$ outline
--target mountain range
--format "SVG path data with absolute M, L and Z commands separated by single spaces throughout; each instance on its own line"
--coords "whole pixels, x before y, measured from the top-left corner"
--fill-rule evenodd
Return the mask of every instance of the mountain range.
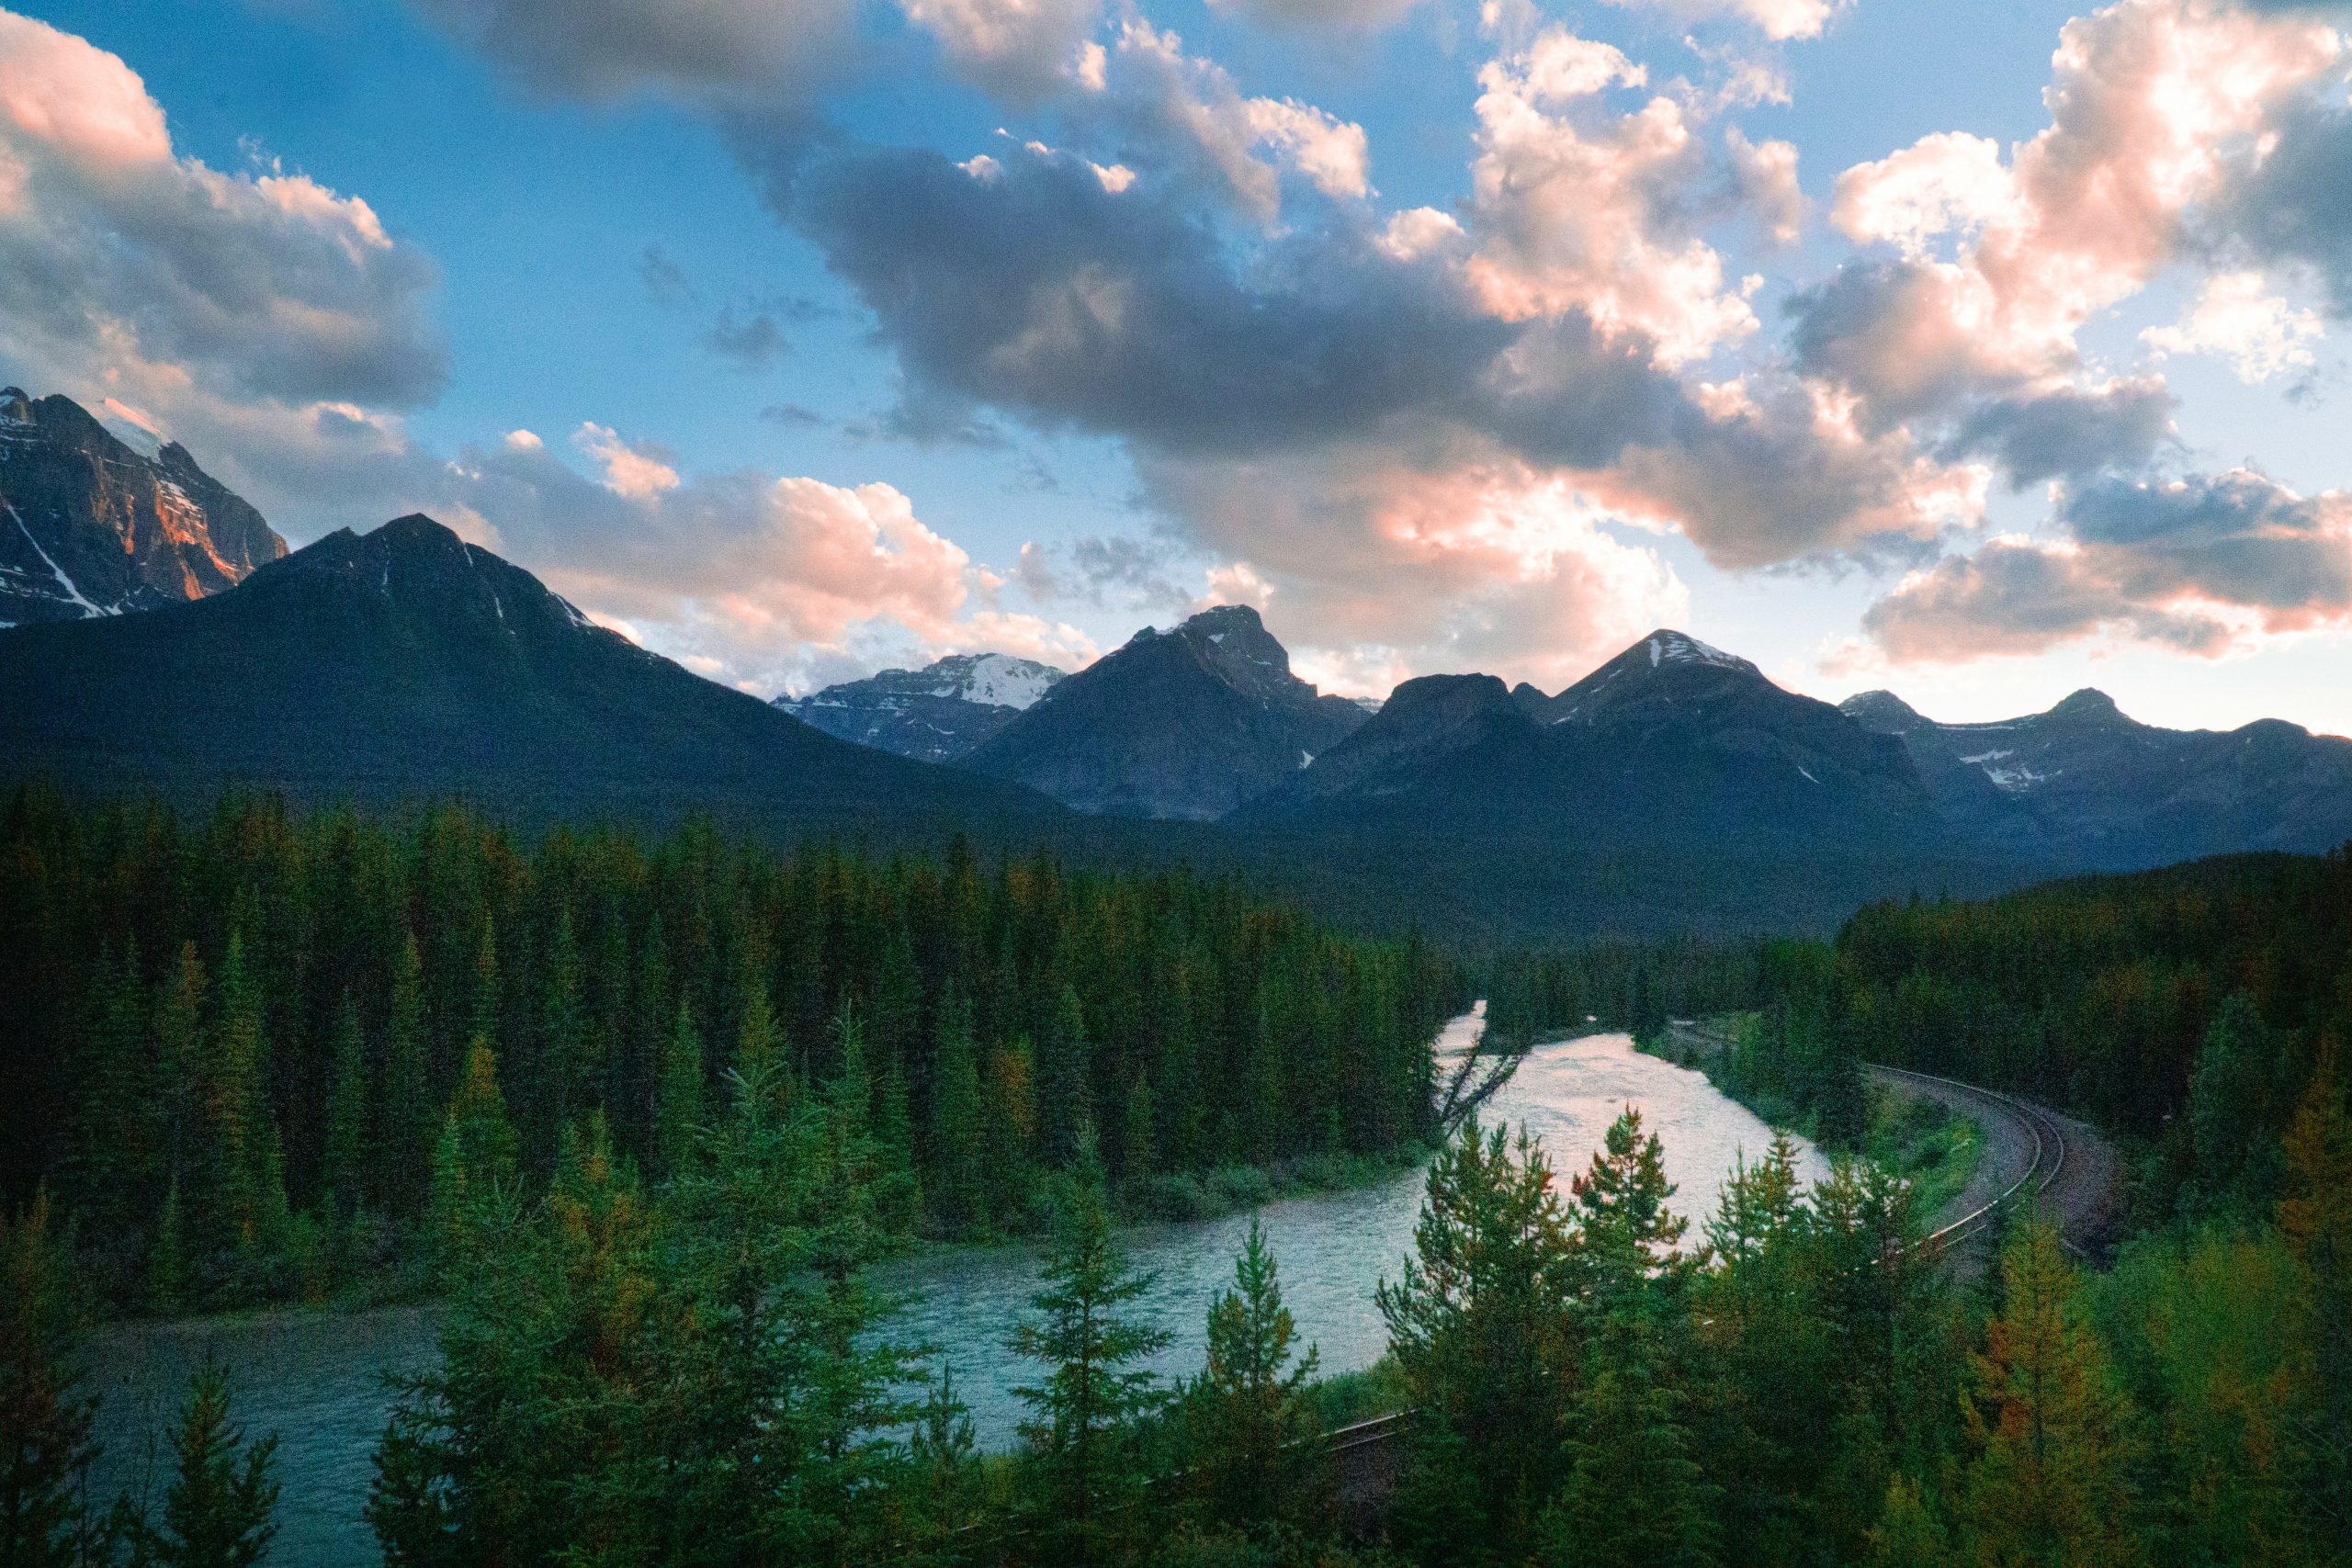
M 572 814 L 671 818 L 692 812 L 807 828 L 888 829 L 974 821 L 1036 829 L 1062 816 L 1051 803 L 1018 787 L 835 739 L 749 695 L 704 679 L 601 626 L 525 571 L 424 515 L 407 515 L 362 536 L 342 529 L 255 570 L 231 591 L 141 614 L 22 626 L 0 636 L 0 756 L 10 771 L 94 789 L 147 788 L 195 799 L 226 784 L 261 784 L 308 798 L 390 799 L 457 793 L 531 818 Z
M 925 761 L 947 762 L 965 756 L 1050 692 L 1068 672 L 1042 663 L 999 653 L 951 656 L 916 671 L 891 668 L 867 679 L 831 685 L 802 699 L 778 694 L 772 705 L 838 738 Z
M 0 624 L 23 625 L 118 615 L 194 600 L 235 585 L 259 566 L 286 555 L 287 546 L 252 506 L 204 472 L 183 446 L 155 442 L 133 425 L 117 426 L 141 446 L 135 447 L 72 400 L 56 394 L 37 400 L 14 387 L 0 389 Z
M 175 446 L 144 456 L 65 399 L 0 398 L 0 600 L 21 623 L 0 636 L 0 774 L 96 790 L 153 789 L 187 800 L 240 783 L 316 799 L 462 794 L 528 818 L 713 815 L 786 831 L 902 835 L 953 828 L 1249 867 L 1385 920 L 1525 931 L 1598 923 L 1628 930 L 1834 920 L 1860 900 L 1914 887 L 1982 891 L 2067 870 L 2128 868 L 2248 848 L 2319 849 L 2352 840 L 2352 742 L 2268 719 L 2222 733 L 2139 725 L 2098 692 L 2079 692 L 2045 713 L 1992 724 L 1937 724 L 1883 691 L 1834 706 L 1780 688 L 1748 660 L 1661 627 L 1555 695 L 1478 673 L 1408 680 L 1375 708 L 1317 692 L 1251 607 L 1223 605 L 1133 639 L 1075 674 L 997 654 L 965 655 L 770 704 L 704 679 L 598 625 L 521 569 L 417 514 L 294 550 Z
M 1290 671 L 1288 655 L 1250 606 L 1228 605 L 1208 610 L 1165 632 L 1147 627 L 1120 649 L 1063 682 L 965 757 L 965 767 L 1030 786 L 1082 813 L 1206 820 L 1222 818 L 1313 761 L 1365 721 L 1362 705 L 1319 693 Z

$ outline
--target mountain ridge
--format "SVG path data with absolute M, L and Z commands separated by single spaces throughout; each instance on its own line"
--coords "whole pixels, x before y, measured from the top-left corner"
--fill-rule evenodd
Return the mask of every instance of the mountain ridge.
M 69 397 L 57 393 L 36 400 L 17 387 L 0 388 L 0 624 L 31 625 L 149 610 L 224 591 L 287 552 L 287 544 L 252 506 L 208 474 L 179 443 L 159 443 L 153 453 L 135 448 Z

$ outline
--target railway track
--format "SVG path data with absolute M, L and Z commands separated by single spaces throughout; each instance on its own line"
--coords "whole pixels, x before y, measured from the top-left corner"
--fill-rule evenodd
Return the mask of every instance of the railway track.
M 1994 1113 L 2003 1115 L 2024 1129 L 2033 1153 L 2026 1169 L 1993 1198 L 1923 1237 L 1920 1247 L 1949 1249 L 1988 1230 L 2002 1213 L 2023 1200 L 2041 1197 L 2066 1173 L 2070 1151 L 2068 1134 L 2060 1120 L 2038 1106 L 2005 1092 L 1914 1070 L 1873 1064 L 1869 1070 L 1895 1081 L 1935 1086 L 1948 1094 L 1956 1094 Z M 2083 1257 L 2083 1249 L 2062 1231 L 2061 1241 L 2070 1253 Z

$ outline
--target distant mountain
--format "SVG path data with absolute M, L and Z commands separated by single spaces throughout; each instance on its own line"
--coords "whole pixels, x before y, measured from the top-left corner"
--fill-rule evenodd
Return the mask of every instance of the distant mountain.
M 1253 823 L 1444 825 L 1452 833 L 1510 837 L 1580 850 L 1625 845 L 1691 847 L 1735 838 L 1746 848 L 1935 844 L 1940 826 L 1914 764 L 1900 743 L 1865 729 L 1828 705 L 1781 690 L 1748 662 L 1664 628 L 1644 638 L 1555 697 L 1485 676 L 1432 677 L 1400 685 L 1376 716 L 1244 813 Z
M 20 776 L 43 773 L 70 786 L 154 787 L 187 799 L 231 782 L 282 787 L 300 796 L 401 797 L 425 792 L 458 794 L 533 816 L 667 816 L 690 811 L 837 828 L 984 818 L 1035 823 L 1062 817 L 1048 802 L 1018 788 L 836 740 L 746 694 L 707 681 L 594 624 L 529 574 L 426 517 L 412 514 L 361 536 L 344 529 L 259 570 L 229 592 L 143 615 L 19 627 L 0 635 L 0 765 Z
M 2324 850 L 2352 840 L 2352 740 L 2318 735 L 2280 720 L 2260 720 L 2231 731 L 2182 731 L 2143 725 L 2123 715 L 2104 693 L 2080 690 L 2044 713 L 1995 723 L 1943 725 L 1925 717 L 1889 692 L 1868 692 L 1841 705 L 1856 723 L 1905 742 L 1939 811 L 1963 834 L 2007 851 L 2099 866 L 2137 867 L 2249 849 Z
M 126 426 L 141 446 L 135 448 L 70 399 L 56 394 L 35 400 L 14 387 L 0 389 L 0 625 L 29 625 L 146 610 L 215 594 L 286 553 L 287 546 L 254 508 L 205 473 L 181 445 L 155 443 Z
M 1081 812 L 1204 820 L 1221 818 L 1305 766 L 1367 721 L 1362 705 L 1326 695 L 1290 673 L 1288 654 L 1250 606 L 1223 606 L 1203 613 L 1165 632 L 1147 628 L 1117 650 L 1068 679 L 966 757 L 964 765 L 991 776 L 1027 784 Z
M 1066 679 L 1066 671 L 1040 663 L 999 653 L 946 657 L 920 671 L 887 670 L 867 679 L 828 686 L 807 697 L 775 696 L 773 705 L 839 739 L 927 761 L 950 762 L 970 752 Z

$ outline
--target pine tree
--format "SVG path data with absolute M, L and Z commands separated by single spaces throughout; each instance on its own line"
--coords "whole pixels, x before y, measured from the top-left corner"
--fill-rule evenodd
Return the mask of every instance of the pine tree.
M 356 1007 L 346 991 L 337 1012 L 331 1047 L 322 1169 L 330 1253 L 340 1267 L 345 1262 L 371 1164 L 366 1140 L 367 1098 L 364 1039 Z
M 179 1184 L 175 1179 L 167 1189 L 148 1252 L 144 1274 L 144 1293 L 148 1308 L 159 1316 L 177 1314 L 187 1304 L 188 1269 L 184 1213 Z
M 950 1236 L 964 1236 L 987 1229 L 989 1217 L 981 1082 L 969 1000 L 951 990 L 941 1005 L 927 1147 L 934 1174 L 926 1188 L 938 1230 Z
M 2037 1215 L 2020 1224 L 2002 1253 L 2003 1309 L 1987 1325 L 1985 1351 L 1973 1359 L 1973 1396 L 1966 1409 L 1968 1433 L 1977 1451 L 1967 1485 L 1967 1517 L 1980 1560 L 1997 1568 L 2026 1564 L 2094 1568 L 2139 1561 L 2126 1455 L 2127 1413 L 2120 1393 L 2110 1383 L 2105 1353 L 2079 1313 L 2075 1273 L 2064 1258 L 2054 1224 Z
M 657 1091 L 655 1123 L 658 1168 L 667 1176 L 683 1171 L 691 1155 L 695 1134 L 702 1123 L 706 1068 L 701 1036 L 695 1025 L 691 1005 L 681 999 L 676 1011 L 675 1023 L 662 1055 Z
M 2301 1490 L 2312 1517 L 2312 1533 L 2318 1540 L 2352 1538 L 2352 1115 L 2333 1049 L 2324 1052 L 2284 1138 L 2286 1192 L 2278 1206 L 2278 1226 L 2303 1268 L 2310 1295 L 2302 1333 L 2310 1393 L 2295 1415 L 2304 1430 L 2308 1474 Z
M 178 960 L 160 984 L 154 1016 L 155 1050 L 168 1094 L 166 1187 L 175 1198 L 176 1288 L 192 1286 L 187 1267 L 191 1260 L 206 1260 L 226 1241 L 214 1224 L 215 1213 L 199 1203 L 191 1214 L 188 1193 L 202 1190 L 213 1158 L 208 1111 L 207 1055 L 202 1024 L 208 982 L 193 940 L 181 944 Z
M 1571 1183 L 1578 1220 L 1573 1260 L 1578 1300 L 1591 1325 L 1581 1390 L 1569 1413 L 1567 1486 L 1546 1530 L 1579 1561 L 1626 1568 L 1651 1563 L 1702 1565 L 1715 1562 L 1717 1494 L 1698 1461 L 1687 1386 L 1692 1356 L 1684 1295 L 1690 1275 L 1689 1261 L 1675 1250 L 1688 1224 L 1666 1207 L 1674 1189 L 1665 1177 L 1659 1139 L 1642 1135 L 1639 1112 L 1628 1110 L 1613 1122 L 1587 1172 Z
M 274 1434 L 247 1445 L 243 1428 L 230 1419 L 231 1387 L 226 1373 L 209 1363 L 192 1376 L 188 1393 L 170 1438 L 175 1474 L 166 1493 L 160 1531 L 143 1523 L 138 1528 L 138 1559 L 165 1568 L 249 1568 L 264 1557 L 277 1530 L 273 1517 L 279 1489 L 272 1475 L 278 1438 Z
M 429 1186 L 437 1119 L 432 1111 L 436 1100 L 432 1084 L 420 949 L 413 932 L 405 932 L 394 959 L 386 1028 L 383 1089 L 380 1114 L 379 1193 L 385 1207 L 396 1217 L 408 1222 L 424 1214 Z
M 1020 1427 L 1036 1473 L 1035 1520 L 1053 1561 L 1077 1564 L 1116 1561 L 1136 1527 L 1133 1511 L 1141 1499 L 1144 1472 L 1136 1439 L 1135 1423 L 1166 1403 L 1154 1373 L 1135 1366 L 1168 1346 L 1170 1335 L 1132 1316 L 1132 1306 L 1150 1291 L 1156 1276 L 1135 1273 L 1112 1231 L 1101 1165 L 1090 1130 L 1081 1123 L 1072 1169 L 1063 1178 L 1053 1235 L 1045 1259 L 1043 1287 L 1031 1300 L 1038 1316 L 1018 1325 L 1007 1348 L 1046 1367 L 1043 1382 L 1013 1391 L 1032 1410 Z
M 1016 1224 L 1025 1217 L 1024 1205 L 1032 1188 L 1036 1159 L 1037 1118 L 1034 1057 L 1025 1040 L 990 1052 L 984 1090 L 985 1114 L 982 1130 L 990 1190 L 989 1206 L 999 1224 Z
M 551 1146 L 590 1100 L 602 1064 L 594 1059 L 583 987 L 581 959 L 569 907 L 559 907 L 549 944 L 539 1021 L 544 1104 L 537 1120 L 542 1129 L 540 1148 Z
M 226 957 L 221 958 L 221 1020 L 214 1032 L 205 1079 L 205 1120 L 209 1135 L 201 1169 L 206 1206 L 239 1251 L 259 1251 L 266 1204 L 260 1195 L 264 1174 L 264 1127 L 268 1122 L 268 1100 L 264 1092 L 264 1041 L 261 1037 L 261 997 L 244 974 L 244 937 L 231 930 Z
M 1046 1031 L 1039 1043 L 1036 1060 L 1036 1107 L 1039 1122 L 1039 1155 L 1047 1166 L 1058 1170 L 1069 1167 L 1076 1158 L 1080 1126 L 1091 1123 L 1089 1053 L 1082 1006 L 1075 987 L 1066 984 L 1060 987 Z
M 1306 1391 L 1319 1363 L 1313 1346 L 1298 1356 L 1295 1322 L 1283 1302 L 1276 1264 L 1254 1214 L 1244 1247 L 1236 1259 L 1236 1283 L 1209 1307 L 1205 1367 L 1184 1398 L 1188 1434 L 1194 1454 L 1193 1478 L 1208 1519 L 1240 1525 L 1254 1531 L 1283 1523 L 1311 1519 L 1327 1499 L 1329 1483 L 1316 1416 Z
M 501 1191 L 513 1192 L 517 1177 L 517 1143 L 499 1085 L 494 1054 L 487 1040 L 478 1036 L 469 1054 L 464 1076 L 447 1110 L 433 1167 L 435 1246 L 445 1261 L 463 1258 L 470 1247 L 470 1237 L 486 1208 Z
M 1541 1505 L 1558 1488 L 1568 1405 L 1581 1372 L 1581 1335 L 1567 1299 L 1574 1252 L 1567 1216 L 1542 1146 L 1522 1134 L 1514 1148 L 1504 1128 L 1482 1129 L 1474 1116 L 1432 1161 L 1413 1245 L 1397 1282 L 1382 1281 L 1375 1295 L 1410 1402 L 1419 1411 L 1417 1467 L 1405 1496 L 1410 1545 L 1440 1561 L 1456 1561 L 1474 1540 L 1496 1561 L 1512 1561 L 1523 1551 Z
M 82 1392 L 74 1358 L 81 1323 L 66 1247 L 51 1230 L 49 1197 L 45 1187 L 12 1223 L 0 1216 L 0 1563 L 33 1568 L 77 1564 L 96 1522 L 84 1518 L 82 1496 L 85 1476 L 98 1451 L 93 1438 L 96 1399 Z

